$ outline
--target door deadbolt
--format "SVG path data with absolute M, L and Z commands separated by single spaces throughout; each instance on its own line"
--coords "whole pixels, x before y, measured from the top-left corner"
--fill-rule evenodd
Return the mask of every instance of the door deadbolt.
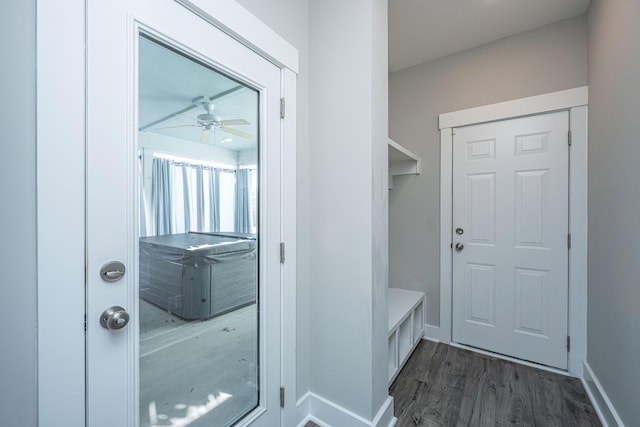
M 124 264 L 119 261 L 113 261 L 103 265 L 100 270 L 100 275 L 103 280 L 107 282 L 115 282 L 121 279 L 124 275 L 126 270 Z
M 464 231 L 461 227 L 457 227 L 459 228 L 456 228 L 455 232 L 457 235 L 461 235 L 465 232 Z
M 117 306 L 113 306 L 108 308 L 101 314 L 100 319 L 100 325 L 106 329 L 113 330 L 118 330 L 124 328 L 128 324 L 129 320 L 129 315 L 123 307 Z

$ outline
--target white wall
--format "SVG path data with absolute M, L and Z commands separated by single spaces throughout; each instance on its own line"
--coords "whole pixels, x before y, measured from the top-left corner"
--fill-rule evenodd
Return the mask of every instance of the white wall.
M 640 425 L 640 372 L 638 365 L 640 358 L 640 206 L 640 171 L 638 167 L 640 123 L 637 116 L 640 111 L 640 26 L 640 2 L 633 0 L 592 0 L 588 13 L 589 52 L 589 190 L 588 233 L 588 363 L 608 396 L 621 419 L 628 426 Z
M 372 363 L 373 417 L 388 397 L 388 320 L 387 295 L 389 272 L 389 248 L 388 225 L 389 221 L 388 182 L 388 141 L 389 129 L 388 120 L 389 116 L 388 109 L 389 102 L 388 93 L 388 0 L 373 1 L 372 18 L 372 43 L 373 47 L 371 65 L 373 98 L 372 105 L 373 134 L 372 145 L 372 171 L 371 175 L 372 195 L 371 213 L 372 217 L 372 309 Z
M 391 74 L 389 80 L 390 137 L 422 158 L 422 174 L 418 176 L 399 177 L 394 180 L 394 189 L 389 192 L 390 286 L 427 292 L 427 323 L 436 326 L 440 325 L 439 312 L 439 147 L 438 114 L 478 106 L 587 85 L 587 45 L 585 16 L 581 16 L 507 38 L 466 51 L 419 65 Z
M 37 425 L 36 356 L 36 181 L 35 88 L 35 35 L 36 11 L 35 0 L 15 2 L 3 2 L 0 6 L 0 36 L 3 41 L 0 50 L 2 60 L 0 84 L 0 113 L 2 128 L 2 151 L 3 164 L 0 170 L 0 197 L 2 201 L 0 211 L 0 233 L 2 244 L 0 287 L 3 293 L 0 322 L 2 326 L 0 352 L 0 424 L 29 427 Z
M 386 1 L 357 0 L 353 1 L 330 0 L 309 3 L 310 136 L 310 239 L 311 302 L 310 307 L 310 385 L 313 392 L 368 420 L 372 420 L 386 396 L 386 288 L 385 265 L 386 259 L 386 233 L 381 220 L 386 214 L 386 199 L 380 193 L 386 186 L 386 155 L 380 151 L 386 149 L 386 53 Z
M 297 394 L 296 399 L 302 397 L 309 389 L 310 372 L 309 361 L 309 343 L 311 338 L 309 334 L 309 285 L 310 281 L 309 252 L 310 241 L 309 236 L 310 218 L 309 203 L 310 192 L 309 181 L 309 122 L 308 118 L 309 102 L 308 33 L 308 0 L 238 0 L 238 2 L 285 39 L 299 51 L 299 74 L 297 84 L 297 184 L 297 288 L 297 335 L 296 339 L 297 363 Z
M 240 159 L 239 152 L 216 145 L 205 144 L 163 135 L 146 132 L 140 132 L 138 138 L 139 148 L 145 150 L 149 153 L 157 153 L 174 155 L 178 157 L 203 160 L 214 163 L 219 163 L 235 167 L 238 165 Z M 246 159 L 252 158 L 255 159 L 255 151 L 251 154 L 247 154 Z

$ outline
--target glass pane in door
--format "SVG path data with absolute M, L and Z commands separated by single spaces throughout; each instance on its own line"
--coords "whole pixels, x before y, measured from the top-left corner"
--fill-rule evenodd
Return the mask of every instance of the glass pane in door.
M 258 246 L 257 202 L 259 195 L 258 175 L 258 92 L 203 63 L 145 36 L 141 36 L 139 42 L 139 128 L 138 141 L 140 166 L 139 319 L 140 426 L 231 426 L 256 407 L 259 401 Z

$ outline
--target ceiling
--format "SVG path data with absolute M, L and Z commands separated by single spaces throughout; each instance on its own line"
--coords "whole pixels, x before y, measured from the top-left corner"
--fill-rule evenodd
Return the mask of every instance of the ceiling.
M 589 0 L 389 0 L 389 72 L 394 72 L 441 57 L 465 50 L 509 36 L 583 14 L 589 5 Z
M 389 72 L 395 72 L 437 58 L 455 53 L 522 32 L 585 13 L 590 0 L 389 0 Z M 256 150 L 258 133 L 257 92 L 212 69 L 145 38 L 141 38 L 139 72 L 139 125 L 141 131 L 158 133 L 192 141 L 201 141 L 202 128 L 195 117 L 206 112 L 202 104 L 194 104 L 194 98 L 205 97 L 210 98 L 215 106 L 213 113 L 221 120 L 243 119 L 250 123 L 226 127 L 250 134 L 251 138 L 243 138 L 218 129 L 207 143 L 220 144 L 225 148 L 236 151 Z
M 258 125 L 258 92 L 212 69 L 148 39 L 143 37 L 140 40 L 139 75 L 139 131 L 157 133 L 191 141 L 221 146 L 234 151 L 256 150 L 257 145 Z M 214 129 L 206 143 L 201 139 L 204 127 L 196 116 L 207 113 L 203 104 L 193 102 L 197 98 L 209 100 L 214 106 L 212 113 L 216 116 L 216 120 L 245 119 L 249 124 L 237 124 L 227 126 L 223 129 Z M 251 136 L 243 137 L 230 133 L 235 130 Z

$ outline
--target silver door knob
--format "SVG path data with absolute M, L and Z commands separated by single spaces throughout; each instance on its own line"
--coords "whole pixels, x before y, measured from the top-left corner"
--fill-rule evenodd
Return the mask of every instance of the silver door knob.
M 459 242 L 457 244 L 456 242 L 455 248 L 457 252 L 461 252 L 464 248 L 464 247 L 463 243 Z
M 106 329 L 112 330 L 116 330 L 121 329 L 127 325 L 129 321 L 129 315 L 123 307 L 117 306 L 113 306 L 108 308 L 101 314 L 100 319 L 100 325 Z

